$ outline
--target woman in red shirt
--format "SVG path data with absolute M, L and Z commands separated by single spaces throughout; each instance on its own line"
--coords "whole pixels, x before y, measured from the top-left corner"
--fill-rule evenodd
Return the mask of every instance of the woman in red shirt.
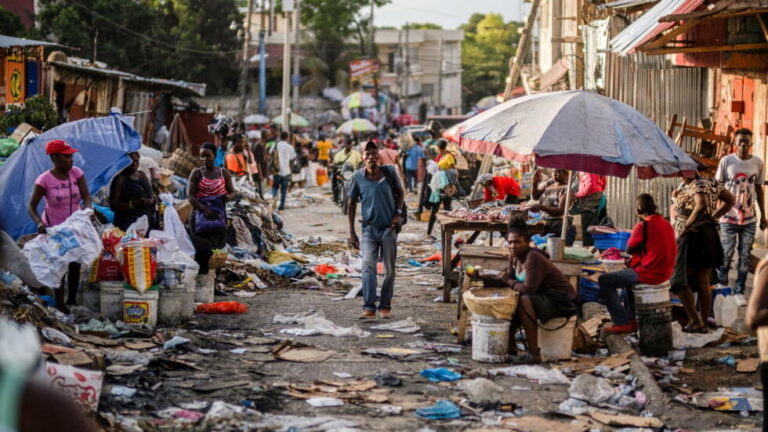
M 478 180 L 478 182 L 484 187 L 484 202 L 489 202 L 497 200 L 503 200 L 508 204 L 515 204 L 519 201 L 520 187 L 513 177 L 501 176 L 493 176 L 490 174 L 482 174 Z
M 652 196 L 648 194 L 640 194 L 636 200 L 636 211 L 641 221 L 634 227 L 627 246 L 627 251 L 632 255 L 628 269 L 604 274 L 599 277 L 600 297 L 610 313 L 614 325 L 602 328 L 607 334 L 631 333 L 637 330 L 637 324 L 632 307 L 633 299 L 631 287 L 636 284 L 658 285 L 668 281 L 673 273 L 677 252 L 677 244 L 674 230 L 671 225 L 662 215 L 658 214 L 656 205 Z M 617 292 L 618 288 L 625 288 L 628 299 L 626 306 L 621 304 Z

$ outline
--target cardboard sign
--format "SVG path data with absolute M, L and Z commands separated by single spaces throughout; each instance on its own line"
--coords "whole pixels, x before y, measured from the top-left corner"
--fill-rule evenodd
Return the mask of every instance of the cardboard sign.
M 6 104 L 21 103 L 25 101 L 25 80 L 24 61 L 22 57 L 18 55 L 10 55 L 5 58 L 5 72 Z
M 103 373 L 65 365 L 47 362 L 46 365 L 46 372 L 47 376 L 50 381 L 50 387 L 68 396 L 86 413 L 95 412 L 97 408 L 103 383 Z

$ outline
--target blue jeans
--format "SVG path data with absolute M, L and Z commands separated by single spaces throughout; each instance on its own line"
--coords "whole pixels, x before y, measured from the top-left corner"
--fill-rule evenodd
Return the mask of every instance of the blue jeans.
M 738 256 L 737 277 L 735 291 L 740 293 L 744 292 L 747 278 L 750 255 L 755 236 L 757 222 L 750 223 L 752 224 L 741 225 L 725 223 L 720 223 L 720 236 L 724 254 L 724 261 L 722 266 L 718 270 L 718 278 L 720 283 L 724 285 L 729 285 L 728 275 L 738 240 Z
M 362 261 L 362 287 L 364 303 L 363 309 L 375 311 L 377 294 L 377 263 L 380 257 L 384 264 L 385 275 L 381 290 L 379 309 L 390 309 L 394 289 L 395 275 L 396 247 L 397 234 L 389 227 L 380 228 L 371 225 L 363 226 L 361 243 Z
M 637 283 L 638 279 L 637 273 L 631 269 L 602 274 L 598 279 L 600 290 L 600 298 L 607 308 L 612 320 L 615 325 L 624 325 L 634 318 L 633 296 L 631 287 Z M 626 295 L 624 299 L 624 306 L 619 298 L 617 291 L 618 288 L 623 288 Z
M 288 186 L 290 181 L 290 176 L 284 176 L 275 174 L 273 177 L 272 192 L 273 198 L 277 196 L 278 188 L 279 186 L 281 196 L 280 197 L 280 204 L 278 210 L 284 210 L 287 191 Z
M 405 171 L 406 183 L 407 190 L 412 193 L 415 189 L 416 191 L 417 179 L 417 170 L 406 169 Z

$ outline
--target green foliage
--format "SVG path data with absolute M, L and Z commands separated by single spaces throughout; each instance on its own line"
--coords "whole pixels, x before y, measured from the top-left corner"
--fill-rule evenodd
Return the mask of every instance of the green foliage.
M 207 83 L 211 94 L 231 92 L 236 88 L 238 61 L 236 54 L 238 48 L 237 29 L 230 29 L 231 22 L 242 23 L 235 0 L 40 0 L 40 8 L 37 18 L 39 24 L 38 37 L 56 41 L 66 46 L 80 49 L 74 55 L 103 61 L 113 68 L 143 75 Z
M 490 13 L 485 15 L 476 13 L 470 17 L 469 22 L 460 27 L 465 33 L 465 38 L 462 45 L 462 86 L 470 92 L 465 98 L 466 102 L 471 106 L 480 99 L 486 96 L 494 95 L 503 90 L 505 79 L 508 73 L 509 59 L 514 56 L 519 38 L 518 29 L 523 24 L 516 22 L 504 22 L 503 17 L 499 14 Z
M 20 37 L 24 36 L 25 29 L 19 17 L 4 8 L 0 6 L 0 34 L 4 35 Z
M 403 29 L 418 29 L 435 30 L 439 30 L 443 29 L 443 27 L 437 24 L 431 23 L 410 23 L 404 26 L 403 25 Z
M 23 106 L 17 105 L 8 105 L 4 114 L 0 115 L 0 130 L 4 133 L 15 128 L 20 124 L 25 122 L 43 131 L 55 127 L 57 124 L 58 117 L 54 106 L 48 102 L 45 98 L 39 95 L 28 98 Z

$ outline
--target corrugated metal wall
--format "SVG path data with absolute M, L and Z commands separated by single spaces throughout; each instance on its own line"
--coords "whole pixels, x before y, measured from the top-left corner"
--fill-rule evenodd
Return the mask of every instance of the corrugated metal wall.
M 709 118 L 708 105 L 707 69 L 674 67 L 664 56 L 647 56 L 643 54 L 636 54 L 623 57 L 611 53 L 607 57 L 606 68 L 605 95 L 630 105 L 654 120 L 665 132 L 672 116 L 677 114 L 679 119 L 687 118 L 689 124 L 698 125 L 701 119 Z M 609 214 L 618 227 L 631 228 L 637 220 L 634 208 L 634 198 L 641 193 L 648 193 L 654 196 L 661 211 L 667 216 L 672 192 L 679 183 L 680 179 L 668 179 L 638 180 L 633 173 L 627 179 L 609 178 L 607 192 Z M 618 29 L 611 27 L 610 34 L 616 34 Z M 682 143 L 685 148 L 693 143 Z

